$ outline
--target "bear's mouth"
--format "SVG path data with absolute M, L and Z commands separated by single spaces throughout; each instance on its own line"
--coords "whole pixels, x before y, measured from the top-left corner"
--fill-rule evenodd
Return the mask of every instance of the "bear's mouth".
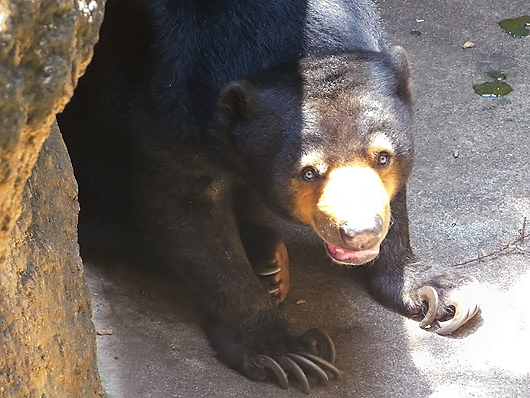
M 334 260 L 340 263 L 351 265 L 361 265 L 366 263 L 376 258 L 379 254 L 380 248 L 379 244 L 371 248 L 365 250 L 359 251 L 344 248 L 327 243 L 326 245 L 328 253 Z

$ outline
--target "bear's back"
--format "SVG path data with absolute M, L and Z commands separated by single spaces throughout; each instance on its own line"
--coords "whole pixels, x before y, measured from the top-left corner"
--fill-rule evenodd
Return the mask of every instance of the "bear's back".
M 383 32 L 380 26 L 375 8 L 371 1 L 361 0 L 291 0 L 273 1 L 251 0 L 197 1 L 178 1 L 163 0 L 151 4 L 155 25 L 159 27 L 156 40 L 157 52 L 161 57 L 156 74 L 156 91 L 151 94 L 165 97 L 165 109 L 160 109 L 161 114 L 173 113 L 171 130 L 181 130 L 183 126 L 193 126 L 203 128 L 203 123 L 209 121 L 219 93 L 228 82 L 254 75 L 267 68 L 298 59 L 306 55 L 316 55 L 357 51 L 381 51 L 383 47 Z

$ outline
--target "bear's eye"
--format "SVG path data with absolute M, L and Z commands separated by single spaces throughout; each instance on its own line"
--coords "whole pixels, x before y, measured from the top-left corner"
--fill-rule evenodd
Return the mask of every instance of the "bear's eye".
M 310 182 L 315 181 L 318 177 L 318 172 L 312 167 L 305 167 L 302 171 L 302 177 L 305 181 Z
M 375 155 L 375 159 L 377 163 L 378 166 L 385 166 L 389 164 L 390 162 L 390 156 L 388 153 L 384 152 L 380 152 Z

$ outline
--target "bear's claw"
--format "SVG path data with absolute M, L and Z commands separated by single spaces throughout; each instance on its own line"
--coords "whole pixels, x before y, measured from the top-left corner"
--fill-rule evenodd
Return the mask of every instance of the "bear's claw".
M 271 260 L 258 263 L 253 265 L 255 272 L 259 277 L 276 304 L 277 306 L 285 299 L 290 287 L 289 259 L 286 247 L 282 240 L 275 246 L 274 258 Z
M 428 302 L 428 310 L 423 319 L 419 324 L 420 328 L 426 328 L 430 326 L 436 319 L 436 315 L 439 304 L 439 299 L 437 291 L 433 287 L 429 286 L 424 286 L 419 289 L 418 293 L 421 300 Z
M 270 276 L 277 273 L 281 271 L 281 268 L 277 266 L 275 267 L 263 267 L 259 269 L 256 270 L 256 274 L 260 276 Z
M 329 363 L 334 364 L 336 359 L 336 353 L 335 346 L 331 338 L 328 333 L 320 329 L 316 328 L 312 328 L 305 333 L 301 338 L 301 339 L 305 346 L 309 348 L 312 353 L 318 357 L 325 359 Z
M 325 371 L 312 361 L 304 356 L 305 353 L 301 352 L 297 354 L 294 353 L 286 354 L 288 358 L 295 362 L 299 367 L 304 369 L 313 375 L 317 380 L 318 384 L 323 385 L 327 384 L 329 379 Z
M 480 307 L 478 302 L 465 296 L 466 289 L 464 288 L 455 291 L 450 297 L 450 304 L 454 309 L 454 315 L 449 321 L 437 321 L 438 313 L 440 306 L 440 301 L 438 293 L 436 289 L 430 286 L 423 286 L 418 290 L 419 298 L 428 303 L 428 310 L 424 318 L 418 325 L 422 328 L 431 327 L 433 323 L 438 323 L 439 327 L 435 332 L 440 335 L 447 335 L 453 332 L 459 328 L 472 318 L 478 311 Z
M 283 355 L 278 359 L 281 364 L 287 372 L 287 373 L 292 375 L 301 385 L 304 393 L 310 393 L 310 388 L 308 380 L 301 367 L 291 358 L 289 353 L 287 356 Z
M 327 333 L 318 329 L 311 329 L 303 335 L 301 340 L 304 345 L 308 344 L 311 351 L 318 350 L 325 358 L 316 355 L 309 352 L 301 351 L 294 353 L 287 353 L 278 355 L 274 359 L 265 355 L 258 355 L 252 358 L 252 363 L 259 368 L 264 369 L 269 369 L 274 373 L 279 384 L 282 389 L 287 389 L 289 384 L 288 377 L 290 375 L 301 384 L 304 393 L 310 393 L 310 387 L 308 379 L 305 372 L 314 377 L 317 381 L 319 385 L 324 385 L 330 380 L 326 371 L 331 373 L 335 379 L 341 378 L 341 371 L 326 359 L 335 360 L 335 348 L 331 339 Z
M 268 356 L 264 355 L 258 355 L 253 357 L 252 363 L 259 368 L 264 369 L 270 369 L 274 373 L 279 384 L 282 389 L 288 389 L 288 380 L 286 372 L 283 369 L 275 360 Z
M 276 359 L 263 355 L 258 355 L 254 357 L 252 361 L 255 366 L 264 369 L 269 369 L 274 373 L 279 384 L 282 389 L 288 389 L 288 374 L 301 384 L 303 392 L 307 394 L 310 392 L 310 387 L 309 382 L 304 370 L 316 378 L 319 385 L 325 385 L 329 380 L 326 370 L 330 372 L 337 379 L 341 377 L 341 373 L 339 369 L 327 361 L 315 355 L 305 352 L 300 352 L 296 353 L 290 353 L 279 355 Z
M 452 333 L 469 320 L 477 313 L 479 309 L 479 305 L 475 304 L 474 306 L 462 308 L 457 302 L 453 303 L 455 307 L 455 315 L 451 320 L 443 322 L 439 322 L 440 328 L 436 330 L 436 333 L 440 335 L 446 335 Z
M 296 354 L 290 354 L 291 356 L 295 356 L 304 363 L 299 365 L 304 366 L 305 363 L 312 368 L 319 375 L 315 374 L 318 380 L 323 384 L 327 383 L 330 380 L 324 370 L 327 370 L 332 373 L 335 379 L 342 377 L 341 371 L 331 363 L 324 359 L 320 357 L 310 353 L 306 352 L 299 352 Z

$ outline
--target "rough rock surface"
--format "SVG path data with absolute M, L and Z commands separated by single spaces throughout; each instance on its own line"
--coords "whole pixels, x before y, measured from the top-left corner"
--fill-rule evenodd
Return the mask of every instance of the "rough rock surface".
M 51 134 L 44 144 L 32 173 L 25 186 L 21 214 L 12 232 L 9 244 L 12 250 L 0 272 L 0 397 L 37 397 L 41 398 L 70 397 L 99 397 L 100 383 L 97 367 L 95 331 L 91 321 L 92 310 L 88 290 L 82 274 L 83 270 L 76 237 L 77 216 L 79 209 L 77 198 L 77 187 L 65 145 L 55 123 Z
M 46 144 L 33 173 L 32 169 L 56 115 L 70 99 L 77 81 L 90 61 L 103 15 L 103 0 L 0 0 L 0 398 L 44 397 L 93 397 L 99 395 L 100 381 L 96 366 L 95 333 L 91 321 L 91 304 L 83 278 L 76 237 L 77 203 L 77 190 L 69 158 L 56 126 L 53 135 Z M 25 197 L 21 206 L 23 190 Z
M 71 97 L 78 78 L 83 73 L 91 58 L 103 15 L 103 0 L 1 0 L 0 5 L 0 211 L 0 265 L 4 262 L 8 248 L 6 244 L 10 232 L 18 217 L 21 197 L 25 181 L 29 176 L 43 142 L 46 138 L 55 116 L 64 107 Z

